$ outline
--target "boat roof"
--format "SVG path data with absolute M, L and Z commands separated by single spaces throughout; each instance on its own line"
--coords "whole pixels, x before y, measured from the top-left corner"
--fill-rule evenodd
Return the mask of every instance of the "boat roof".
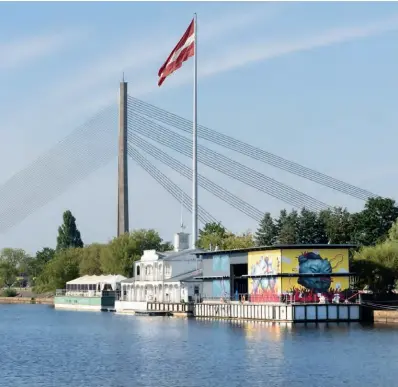
M 91 275 L 86 275 L 84 276 L 83 276 L 67 282 L 67 284 L 93 284 L 104 283 L 111 284 L 120 282 L 126 279 L 127 278 L 121 275 L 98 275 L 100 276 L 95 275 L 89 276 Z

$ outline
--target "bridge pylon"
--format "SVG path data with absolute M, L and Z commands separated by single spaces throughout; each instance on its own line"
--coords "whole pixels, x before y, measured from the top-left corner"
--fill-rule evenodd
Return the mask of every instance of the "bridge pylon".
M 118 213 L 117 236 L 123 235 L 124 233 L 129 232 L 129 220 L 128 185 L 128 165 L 127 142 L 127 102 L 127 82 L 123 80 L 120 84 L 119 109 L 119 132 L 118 155 Z

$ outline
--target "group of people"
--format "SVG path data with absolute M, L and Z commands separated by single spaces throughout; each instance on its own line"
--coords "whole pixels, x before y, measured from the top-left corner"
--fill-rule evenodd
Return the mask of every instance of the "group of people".
M 280 294 L 270 291 L 264 291 L 260 293 L 256 293 L 248 295 L 248 297 L 242 296 L 240 298 L 241 302 L 244 297 L 245 301 L 260 303 L 272 302 L 295 303 L 339 303 L 348 302 L 348 298 L 347 298 L 345 293 L 340 290 L 341 289 L 332 290 L 326 293 L 316 293 L 312 291 L 304 289 L 292 289 L 291 291 Z
M 346 301 L 345 295 L 340 289 L 334 290 L 324 293 L 316 293 L 312 291 L 308 290 L 297 289 L 293 289 L 292 291 L 281 294 L 281 302 L 300 303 L 341 303 Z

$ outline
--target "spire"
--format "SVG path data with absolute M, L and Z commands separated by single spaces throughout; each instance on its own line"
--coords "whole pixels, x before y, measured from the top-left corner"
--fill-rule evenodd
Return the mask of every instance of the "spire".
M 184 224 L 183 219 L 183 200 L 184 196 L 183 196 L 184 194 L 182 190 L 181 193 L 181 207 L 180 222 L 180 226 L 181 232 L 185 232 L 184 231 L 186 227 Z

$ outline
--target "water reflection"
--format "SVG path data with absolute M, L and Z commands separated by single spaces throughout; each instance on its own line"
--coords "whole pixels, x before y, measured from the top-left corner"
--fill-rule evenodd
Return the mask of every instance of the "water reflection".
M 25 386 L 122 387 L 126 386 L 145 387 L 182 386 L 186 387 L 219 386 L 233 387 L 246 385 L 255 386 L 289 387 L 348 386 L 352 387 L 375 386 L 394 386 L 398 377 L 398 329 L 385 326 L 363 326 L 359 324 L 283 324 L 247 321 L 205 320 L 120 316 L 109 313 L 81 313 L 60 311 L 36 305 L 0 306 L 0 347 L 2 351 L 2 365 L 0 369 L 1 386 Z

